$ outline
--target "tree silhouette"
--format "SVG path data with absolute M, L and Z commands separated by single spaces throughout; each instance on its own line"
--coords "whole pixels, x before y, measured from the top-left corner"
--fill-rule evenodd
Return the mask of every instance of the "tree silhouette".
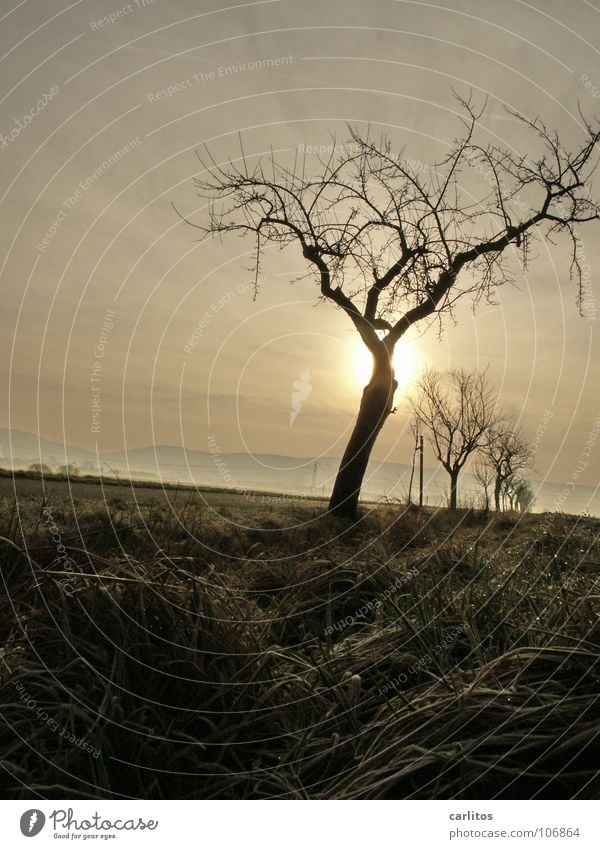
M 34 472 L 38 473 L 42 475 L 47 475 L 52 474 L 52 470 L 50 466 L 44 463 L 40 462 L 34 462 L 29 465 L 28 470 Z
M 582 284 L 576 225 L 598 219 L 600 210 L 588 191 L 598 159 L 595 147 L 600 135 L 580 114 L 581 144 L 573 153 L 564 150 L 557 136 L 540 121 L 509 113 L 527 130 L 531 157 L 479 141 L 481 110 L 470 100 L 460 100 L 461 131 L 443 159 L 428 167 L 407 160 L 393 150 L 391 140 L 349 128 L 350 140 L 346 145 L 333 145 L 329 158 L 319 158 L 315 173 L 308 173 L 306 157 L 267 156 L 257 161 L 245 155 L 241 142 L 239 159 L 218 163 L 209 151 L 199 157 L 203 168 L 195 181 L 200 196 L 209 200 L 208 217 L 200 225 L 181 216 L 206 236 L 235 234 L 252 237 L 255 246 L 253 268 L 256 291 L 265 247 L 297 247 L 306 264 L 306 273 L 315 278 L 323 300 L 330 301 L 347 315 L 373 358 L 373 373 L 363 392 L 357 418 L 334 485 L 329 507 L 333 513 L 354 517 L 362 482 L 374 443 L 392 408 L 396 387 L 392 358 L 396 343 L 414 324 L 449 313 L 458 299 L 471 295 L 474 306 L 514 276 L 508 260 L 511 247 L 526 265 L 533 237 L 563 234 L 570 244 L 571 272 L 579 281 L 579 301 L 581 309 Z
M 483 445 L 488 431 L 496 420 L 496 399 L 488 385 L 485 373 L 471 373 L 461 369 L 450 370 L 446 380 L 439 371 L 428 369 L 418 381 L 415 395 L 410 400 L 415 417 L 427 431 L 429 440 L 436 457 L 450 476 L 450 509 L 456 509 L 458 502 L 458 478 L 469 457 Z
M 483 506 L 486 513 L 490 508 L 490 488 L 494 480 L 494 475 L 489 465 L 485 462 L 477 462 L 473 469 L 473 475 L 482 488 L 484 493 L 483 502 Z
M 502 485 L 502 493 L 508 504 L 508 508 L 512 511 L 517 510 L 521 512 L 526 512 L 532 507 L 535 501 L 535 497 L 533 489 L 530 483 L 522 475 L 515 473 L 506 478 Z
M 481 450 L 486 462 L 494 474 L 494 504 L 497 511 L 501 511 L 501 496 L 507 481 L 516 481 L 516 475 L 531 466 L 531 451 L 530 444 L 525 438 L 521 430 L 509 419 L 503 419 L 496 423 L 488 432 Z

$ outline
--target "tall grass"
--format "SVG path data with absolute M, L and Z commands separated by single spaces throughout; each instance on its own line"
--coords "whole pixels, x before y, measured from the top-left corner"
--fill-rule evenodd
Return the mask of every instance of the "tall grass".
M 318 506 L 292 505 L 276 508 L 234 504 L 220 515 L 190 495 L 173 506 L 119 500 L 99 509 L 97 503 L 50 505 L 70 561 L 67 569 L 39 516 L 39 503 L 6 505 L 1 551 L 4 592 L 1 599 L 0 778 L 6 797 L 89 798 L 435 798 L 596 797 L 599 791 L 600 727 L 599 523 L 575 517 L 503 516 L 379 508 L 352 527 L 318 515 Z

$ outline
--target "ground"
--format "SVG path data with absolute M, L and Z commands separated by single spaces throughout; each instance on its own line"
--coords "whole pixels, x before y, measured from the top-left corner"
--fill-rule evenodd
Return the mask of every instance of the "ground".
M 43 482 L 31 476 L 0 478 L 3 595 L 1 602 L 0 779 L 5 797 L 95 798 L 596 798 L 599 792 L 600 730 L 599 520 L 558 514 L 526 515 L 419 509 L 398 505 L 365 505 L 354 525 L 323 515 L 324 503 L 263 495 L 57 480 Z

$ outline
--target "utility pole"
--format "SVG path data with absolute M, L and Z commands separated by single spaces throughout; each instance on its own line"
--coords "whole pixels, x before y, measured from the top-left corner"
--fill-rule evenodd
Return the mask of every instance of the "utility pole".
M 415 468 L 416 456 L 418 449 L 419 441 L 419 437 L 418 432 L 415 431 L 415 443 L 414 448 L 412 454 L 411 471 L 410 475 L 408 493 L 408 505 L 412 504 L 412 490 Z
M 423 495 L 424 491 L 423 480 L 423 471 L 424 449 L 424 440 L 422 434 L 419 438 L 419 505 L 422 509 L 423 505 Z
M 318 462 L 319 461 L 315 460 L 313 465 L 311 491 L 316 491 L 317 475 Z

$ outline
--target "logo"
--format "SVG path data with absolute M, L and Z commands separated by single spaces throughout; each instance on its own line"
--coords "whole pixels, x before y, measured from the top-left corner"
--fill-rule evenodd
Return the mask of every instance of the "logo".
M 39 834 L 45 825 L 45 815 L 40 809 L 30 809 L 23 813 L 20 820 L 20 828 L 23 835 L 27 837 L 33 837 Z
M 291 406 L 290 419 L 289 424 L 292 426 L 301 410 L 304 401 L 306 401 L 312 391 L 311 377 L 310 370 L 306 370 L 301 373 L 300 378 L 293 383 L 293 388 Z

